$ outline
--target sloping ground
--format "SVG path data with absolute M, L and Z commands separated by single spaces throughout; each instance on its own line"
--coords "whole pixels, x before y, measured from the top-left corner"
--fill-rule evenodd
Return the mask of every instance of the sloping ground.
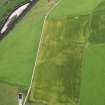
M 0 43 L 0 80 L 4 82 L 7 82 L 14 85 L 18 85 L 20 86 L 27 87 L 29 84 L 31 77 L 35 59 L 38 46 L 41 33 L 42 26 L 43 22 L 43 18 L 48 8 L 47 8 L 48 6 L 47 1 L 40 0 L 27 14 L 16 26 Z
M 17 93 L 18 89 L 16 87 L 5 84 L 0 83 L 0 105 L 18 105 L 17 98 Z
M 92 47 L 92 45 L 87 48 L 85 52 L 84 62 L 83 69 L 84 69 L 82 81 L 81 92 L 81 105 L 104 105 L 105 103 L 105 97 L 104 99 L 105 95 L 105 44 L 101 45 L 93 45 Z
M 1 5 L 4 1 L 5 0 L 0 0 L 0 3 Z
M 56 9 L 55 8 L 51 14 L 50 13 L 49 19 L 62 17 L 65 16 L 71 16 L 69 15 L 73 16 L 77 15 L 77 16 L 82 14 L 83 15 L 87 15 L 87 14 L 92 12 L 93 10 L 102 0 L 59 0 L 62 1 L 59 3 L 61 4 L 57 6 Z
M 43 103 L 43 101 L 48 105 L 66 105 L 64 104 L 71 105 L 79 105 L 80 95 L 80 91 L 81 73 L 81 69 L 83 53 L 84 46 L 86 39 L 86 37 L 85 37 L 87 33 L 85 31 L 88 25 L 88 16 L 81 16 L 77 19 L 73 17 L 59 18 L 59 20 L 53 20 L 46 23 L 45 31 L 41 49 L 39 54 L 39 58 L 36 70 L 36 72 L 33 85 L 32 94 L 32 101 L 38 101 Z
M 89 39 L 88 39 L 91 44 L 98 44 L 105 43 L 105 1 L 101 3 L 99 4 L 101 5 L 97 6 L 97 7 L 94 11 L 92 15 L 91 24 L 90 36 Z
M 105 28 L 104 15 L 104 8 L 105 6 L 103 1 L 94 11 L 93 10 L 96 6 L 101 0 L 87 0 L 89 1 L 80 0 L 77 2 L 76 0 L 70 1 L 72 0 L 62 0 L 59 6 L 53 11 L 48 20 L 46 24 L 44 32 L 44 36 L 41 47 L 38 60 L 38 64 L 36 68 L 36 72 L 32 88 L 31 94 L 29 98 L 33 105 L 80 105 L 78 104 L 85 105 L 104 105 L 105 103 L 104 99 L 105 95 L 104 73 L 105 72 L 104 67 L 104 61 L 105 63 L 104 56 L 105 49 L 104 40 L 105 42 L 104 35 Z M 20 23 L 16 25 L 16 28 L 12 30 L 9 34 L 0 44 L 0 80 L 5 81 L 12 84 L 16 84 L 27 87 L 31 78 L 32 71 L 31 71 L 34 64 L 34 59 L 36 55 L 38 43 L 39 42 L 42 26 L 44 13 L 46 12 L 47 8 L 47 2 L 40 0 L 37 6 L 34 7 L 24 18 Z M 15 89 L 11 87 L 12 91 L 14 90 L 13 96 L 17 95 Z M 68 6 L 70 4 L 75 4 L 76 8 L 72 7 Z M 92 10 L 94 12 L 90 16 L 88 13 Z M 15 105 L 15 97 L 13 101 Z M 62 10 L 67 11 L 63 13 Z M 80 82 L 82 77 L 82 83 Z M 5 88 L 9 88 L 7 85 Z M 84 62 L 82 61 L 84 57 Z M 5 96 L 10 96 L 6 94 Z M 5 105 L 10 105 L 11 103 Z
M 50 15 L 46 24 L 45 30 L 44 33 L 44 37 L 42 43 L 36 68 L 36 71 L 30 97 L 30 101 L 34 104 L 31 105 L 87 105 L 104 105 L 105 103 L 104 99 L 105 95 L 104 90 L 105 92 L 104 86 L 105 88 L 104 81 L 104 55 L 105 49 L 104 45 L 98 45 L 104 43 L 105 40 L 104 35 L 105 28 L 104 16 L 104 12 L 105 12 L 103 8 L 105 8 L 104 2 L 102 2 L 103 7 L 98 4 L 103 0 L 90 0 L 86 1 L 82 0 L 72 0 L 74 1 L 68 0 L 62 0 L 60 4 L 53 11 Z M 97 46 L 93 46 L 93 44 L 97 44 Z M 101 7 L 96 8 L 97 5 Z M 101 8 L 103 11 L 101 11 L 100 12 Z M 99 12 L 96 13 L 96 11 L 99 11 Z M 82 78 L 82 83 L 81 81 Z
M 98 5 L 94 11 L 92 16 L 90 28 L 90 35 L 88 39 L 88 46 L 85 51 L 83 70 L 84 70 L 82 79 L 81 92 L 81 105 L 104 105 L 105 103 L 105 98 L 104 100 L 105 94 L 105 1 L 104 1 Z
M 20 4 L 24 2 L 25 1 L 27 0 L 0 0 L 0 22 L 4 15 L 5 15 L 13 9 L 15 9 L 13 8 Z

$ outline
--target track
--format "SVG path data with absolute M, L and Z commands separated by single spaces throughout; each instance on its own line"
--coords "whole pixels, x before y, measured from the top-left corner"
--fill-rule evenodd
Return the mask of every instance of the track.
M 32 88 L 32 86 L 33 80 L 35 76 L 36 68 L 37 63 L 40 50 L 42 42 L 44 35 L 43 37 L 44 33 L 44 30 L 46 22 L 47 19 L 49 15 L 52 11 L 61 1 L 62 0 L 59 0 L 46 14 L 44 18 L 44 20 L 42 30 L 40 39 L 39 44 L 39 46 L 37 52 L 37 56 L 36 56 L 34 65 L 33 70 L 32 76 L 29 87 L 27 94 L 24 101 L 23 105 L 26 105 L 27 100 L 29 95 Z

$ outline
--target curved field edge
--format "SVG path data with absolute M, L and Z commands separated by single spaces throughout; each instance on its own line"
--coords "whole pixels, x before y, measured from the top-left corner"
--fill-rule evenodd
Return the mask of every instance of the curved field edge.
M 46 23 L 46 21 L 49 15 L 52 11 L 60 2 L 60 1 L 55 2 L 57 1 L 55 0 L 53 1 L 48 1 L 48 7 L 49 9 L 44 18 L 42 30 L 40 39 L 39 44 L 38 50 L 37 53 L 35 62 L 33 70 L 32 78 L 31 79 L 29 88 L 26 96 L 24 101 L 23 105 L 28 104 L 30 104 L 30 102 L 28 102 L 29 100 L 28 101 L 32 87 L 34 76 L 36 73 L 36 68 L 37 62 L 39 55 L 39 53 L 43 39 L 44 30 Z
M 104 1 L 102 0 L 86 0 L 88 1 L 82 0 L 77 0 L 79 1 L 75 0 L 61 0 L 61 1 L 60 5 L 57 6 L 50 15 L 49 18 L 50 20 L 54 18 L 54 19 L 57 18 L 59 19 L 59 17 L 68 16 L 72 16 L 85 15 L 90 14 L 96 7 L 101 1 Z
M 87 104 L 88 105 L 94 104 L 95 105 L 104 105 L 105 103 L 104 96 L 105 98 L 105 85 L 104 81 L 105 77 L 105 45 L 105 13 L 105 0 L 103 0 L 103 2 L 98 5 L 94 11 L 92 15 L 90 27 L 90 35 L 88 39 L 88 45 L 86 49 L 85 50 L 84 56 L 83 73 L 82 79 L 81 92 L 81 105 Z
M 59 69 L 60 68 L 56 66 L 54 69 L 54 64 L 52 65 L 50 61 L 50 60 L 56 52 L 54 51 L 58 51 L 59 47 L 56 48 L 58 49 L 54 49 L 54 44 L 57 44 L 57 42 L 61 43 L 56 38 L 59 38 L 57 37 L 56 37 L 52 40 L 56 40 L 55 42 L 51 41 L 52 39 L 54 36 L 53 35 L 57 35 L 55 34 L 60 33 L 61 30 L 64 31 L 63 29 L 58 29 L 63 22 L 60 22 L 65 20 L 63 20 L 63 17 L 65 17 L 66 20 L 66 17 L 67 16 L 59 16 L 58 17 L 59 13 L 58 11 L 56 16 L 49 17 L 50 23 L 49 20 L 47 25 L 48 25 L 46 29 L 47 31 L 45 33 L 45 40 L 43 41 L 43 45 L 40 54 L 39 61 L 37 67 L 37 76 L 36 74 L 35 79 L 33 84 L 33 88 L 31 93 L 30 100 L 32 101 L 33 105 L 36 103 L 40 105 L 46 104 L 51 105 L 55 104 L 58 105 L 62 105 L 63 101 L 65 100 L 66 104 L 69 105 L 70 99 L 69 102 L 67 99 L 63 98 L 60 100 L 58 97 L 57 99 L 57 94 L 61 93 L 59 88 L 57 91 L 59 93 L 53 92 L 57 89 L 53 88 L 55 89 L 50 88 L 53 87 L 54 83 L 57 80 L 54 78 L 59 78 L 59 75 L 56 76 L 55 74 Z M 84 39 L 82 36 L 82 42 L 85 39 L 84 47 L 87 47 L 90 42 L 87 42 L 87 40 L 90 34 L 90 23 L 89 21 L 89 25 L 87 29 L 87 34 Z M 83 97 L 83 99 L 81 99 L 80 95 L 81 94 L 83 94 L 83 89 L 80 94 L 77 95 L 79 95 L 79 101 L 80 103 L 80 99 L 84 102 L 86 102 L 83 105 L 88 103 L 85 101 L 83 101 L 86 97 L 85 93 L 82 97 Z M 80 16 L 79 14 L 77 15 L 78 14 L 74 15 L 73 13 L 72 17 L 73 17 L 78 20 L 78 19 Z M 58 22 L 57 21 L 55 25 L 53 22 L 50 24 L 51 21 L 56 21 L 58 18 Z M 80 39 L 79 37 L 79 41 L 76 42 L 76 45 L 78 42 L 81 46 Z M 76 101 L 70 102 L 74 105 L 77 103 L 73 103 Z M 62 87 L 62 82 L 60 82 L 60 86 L 58 86 L 60 88 L 61 85 Z M 94 10 L 96 6 L 94 6 L 94 8 L 91 13 L 93 13 Z M 57 58 L 58 63 L 63 60 L 58 60 Z M 53 63 L 56 63 L 56 62 L 55 58 Z M 73 43 L 76 41 L 74 40 L 71 42 Z M 62 33 L 58 35 L 62 35 L 64 33 Z M 52 43 L 48 45 L 46 43 Z M 59 59 L 63 59 L 61 56 Z M 103 103 L 103 99 L 102 97 L 102 102 L 100 103 Z M 60 94 L 59 96 L 61 97 L 62 94 Z M 71 24 L 67 25 L 66 26 L 66 27 L 70 25 Z M 52 36 L 53 36 L 51 39 L 49 38 Z M 52 78 L 52 76 L 53 72 L 54 74 Z M 100 91 L 99 92 L 98 90 L 99 94 L 101 94 Z M 86 20 L 90 19 L 90 15 L 89 18 Z M 62 89 L 64 89 L 64 87 L 61 88 Z M 91 100 L 89 100 L 90 102 L 91 104 Z M 78 37 L 74 37 L 77 38 L 78 40 Z M 85 87 L 85 84 L 81 84 L 84 85 Z M 81 87 L 80 85 L 79 90 Z M 84 94 L 86 90 L 87 91 L 86 89 L 84 92 Z M 72 94 L 71 97 L 73 98 Z M 69 13 L 68 13 L 69 15 L 71 14 Z M 69 18 L 69 17 L 67 18 L 68 20 Z M 58 27 L 57 24 L 57 22 L 58 23 Z M 100 78 L 99 82 L 101 80 Z M 61 103 L 58 102 L 61 101 Z M 63 56 L 62 53 L 61 55 Z M 49 71 L 52 70 L 51 72 Z M 84 71 L 83 74 L 84 76 Z M 99 100 L 98 103 L 100 102 Z M 55 28 L 56 26 L 56 30 Z M 51 53 L 51 55 L 49 54 Z M 68 104 L 66 103 L 68 102 Z M 65 105 L 65 103 L 63 104 Z M 54 10 L 55 12 L 55 9 Z M 60 12 L 60 9 L 59 10 Z M 81 12 L 80 13 L 81 15 Z M 88 12 L 87 13 L 88 15 Z M 60 20 L 61 18 L 61 21 Z M 73 30 L 72 31 L 73 33 Z M 51 49 L 51 52 L 50 51 Z M 83 55 L 84 57 L 84 54 Z M 82 62 L 83 64 L 83 61 Z M 81 76 L 82 78 L 82 75 Z M 81 82 L 81 79 L 80 80 Z M 59 85 L 59 82 L 58 83 Z M 55 86 L 57 87 L 56 85 Z
M 1 48 L 0 55 L 0 80 L 8 83 L 18 85 L 23 87 L 27 87 L 29 84 L 31 77 L 34 64 L 34 58 L 35 60 L 37 50 L 40 37 L 42 27 L 43 19 L 44 16 L 48 8 L 47 8 L 48 6 L 46 1 L 40 0 L 26 15 L 16 26 L 8 35 L 8 36 L 3 39 L 0 43 L 0 50 Z
M 83 54 L 84 49 L 87 36 L 88 32 L 87 28 L 88 26 L 88 14 L 87 16 L 83 15 L 85 16 L 79 16 L 77 20 L 75 17 L 66 17 L 53 20 L 47 21 L 45 28 L 43 42 L 42 40 L 42 45 L 40 50 L 38 59 L 38 63 L 36 67 L 36 72 L 34 80 L 30 98 L 30 101 L 34 102 L 45 103 L 49 105 L 54 105 L 52 104 L 59 105 L 65 105 L 65 104 L 69 105 L 73 104 L 74 105 L 79 105 L 80 95 L 80 91 L 81 73 L 81 69 Z

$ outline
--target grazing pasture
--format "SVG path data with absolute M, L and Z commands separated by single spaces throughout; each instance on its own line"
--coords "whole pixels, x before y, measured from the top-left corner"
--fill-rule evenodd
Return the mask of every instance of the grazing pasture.
M 86 37 L 85 37 L 87 33 L 83 30 L 87 30 L 84 28 L 88 28 L 88 16 L 81 16 L 77 19 L 73 17 L 67 17 L 56 19 L 58 20 L 55 19 L 51 21 L 46 22 L 45 30 L 44 33 L 44 37 L 42 43 L 41 49 L 39 54 L 38 63 L 36 69 L 36 71 L 32 89 L 31 96 L 32 101 L 36 102 L 39 101 L 47 103 L 49 105 L 66 105 L 64 104 L 71 105 L 79 105 L 80 96 L 80 92 L 81 72 L 82 61 L 84 46 L 85 40 L 86 42 Z
M 80 105 L 104 105 L 105 103 L 105 97 L 104 99 L 105 95 L 105 44 L 99 44 L 101 45 L 97 45 L 89 46 L 85 51 L 84 61 L 83 68 L 84 71 L 83 72 L 82 80 L 81 91 L 81 101 Z
M 62 17 L 65 16 L 75 16 L 78 15 L 76 16 L 80 15 L 84 15 L 82 14 L 86 15 L 91 13 L 101 1 L 104 1 L 102 0 L 59 0 L 61 1 L 59 5 L 55 8 L 51 14 L 50 13 L 49 19 Z
M 91 24 L 90 32 L 90 36 L 89 39 L 88 39 L 90 43 L 94 44 L 98 44 L 105 43 L 105 1 L 101 3 L 97 6 L 92 15 Z
M 46 2 L 47 1 L 40 0 L 26 15 L 18 24 L 17 23 L 15 27 L 0 43 L 0 80 L 11 84 L 20 86 L 24 87 L 28 87 L 31 77 L 34 64 L 34 62 L 36 55 L 38 47 L 43 22 L 44 16 L 48 8 L 46 7 L 48 6 Z
M 88 40 L 88 45 L 89 45 L 85 50 L 84 56 L 83 71 L 81 87 L 81 101 L 80 105 L 104 105 L 105 103 L 105 98 L 104 100 L 105 94 L 105 1 L 104 1 L 98 5 L 94 11 L 92 15 L 90 27 L 90 34 Z
M 105 0 L 62 0 L 59 4 L 50 14 L 47 19 L 44 29 L 43 39 L 41 43 L 41 47 L 39 53 L 37 65 L 36 65 L 34 78 L 30 95 L 29 96 L 27 105 L 35 105 L 105 105 L 105 71 L 105 34 L 104 36 L 105 30 Z M 27 89 L 30 83 L 31 78 L 37 52 L 39 42 L 41 35 L 42 28 L 44 17 L 50 7 L 47 1 L 43 0 L 39 0 L 37 4 L 25 15 L 21 21 L 16 24 L 14 29 L 0 42 L 0 81 L 5 82 L 12 85 L 16 85 L 18 88 L 22 87 Z M 17 88 L 16 87 L 8 86 L 0 83 L 0 91 L 2 91 L 0 95 L 1 100 L 4 105 L 15 105 L 16 101 L 14 96 L 16 96 L 16 92 Z M 0 19 L 19 3 L 24 2 L 20 0 L 10 1 L 4 5 L 2 1 L 0 1 L 2 5 L 0 5 Z M 7 99 L 6 103 L 4 102 L 5 96 L 14 97 L 13 102 Z M 3 95 L 3 89 L 7 89 Z M 11 96 L 7 95 L 12 92 Z
M 0 83 L 0 105 L 17 105 L 18 101 L 17 103 L 17 94 L 18 88 L 14 86 L 9 85 L 4 83 Z
M 46 23 L 42 44 L 39 55 L 37 67 L 36 65 L 36 71 L 32 88 L 30 99 L 32 102 L 37 103 L 37 102 L 41 105 L 96 105 L 104 105 L 105 103 L 104 99 L 105 95 L 104 90 L 105 92 L 104 85 L 104 64 L 105 60 L 104 59 L 105 50 L 104 40 L 105 42 L 104 33 L 104 24 L 105 26 L 104 17 L 104 9 L 105 5 L 104 1 L 100 0 L 90 0 L 86 1 L 82 0 L 77 1 L 65 0 L 66 1 L 61 1 L 61 2 L 50 14 Z M 102 5 L 103 7 L 100 6 Z

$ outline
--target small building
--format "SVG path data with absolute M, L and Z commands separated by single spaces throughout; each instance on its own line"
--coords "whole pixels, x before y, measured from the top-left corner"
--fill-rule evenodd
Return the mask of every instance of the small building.
M 18 93 L 18 105 L 23 105 L 23 99 L 24 101 L 23 93 Z

